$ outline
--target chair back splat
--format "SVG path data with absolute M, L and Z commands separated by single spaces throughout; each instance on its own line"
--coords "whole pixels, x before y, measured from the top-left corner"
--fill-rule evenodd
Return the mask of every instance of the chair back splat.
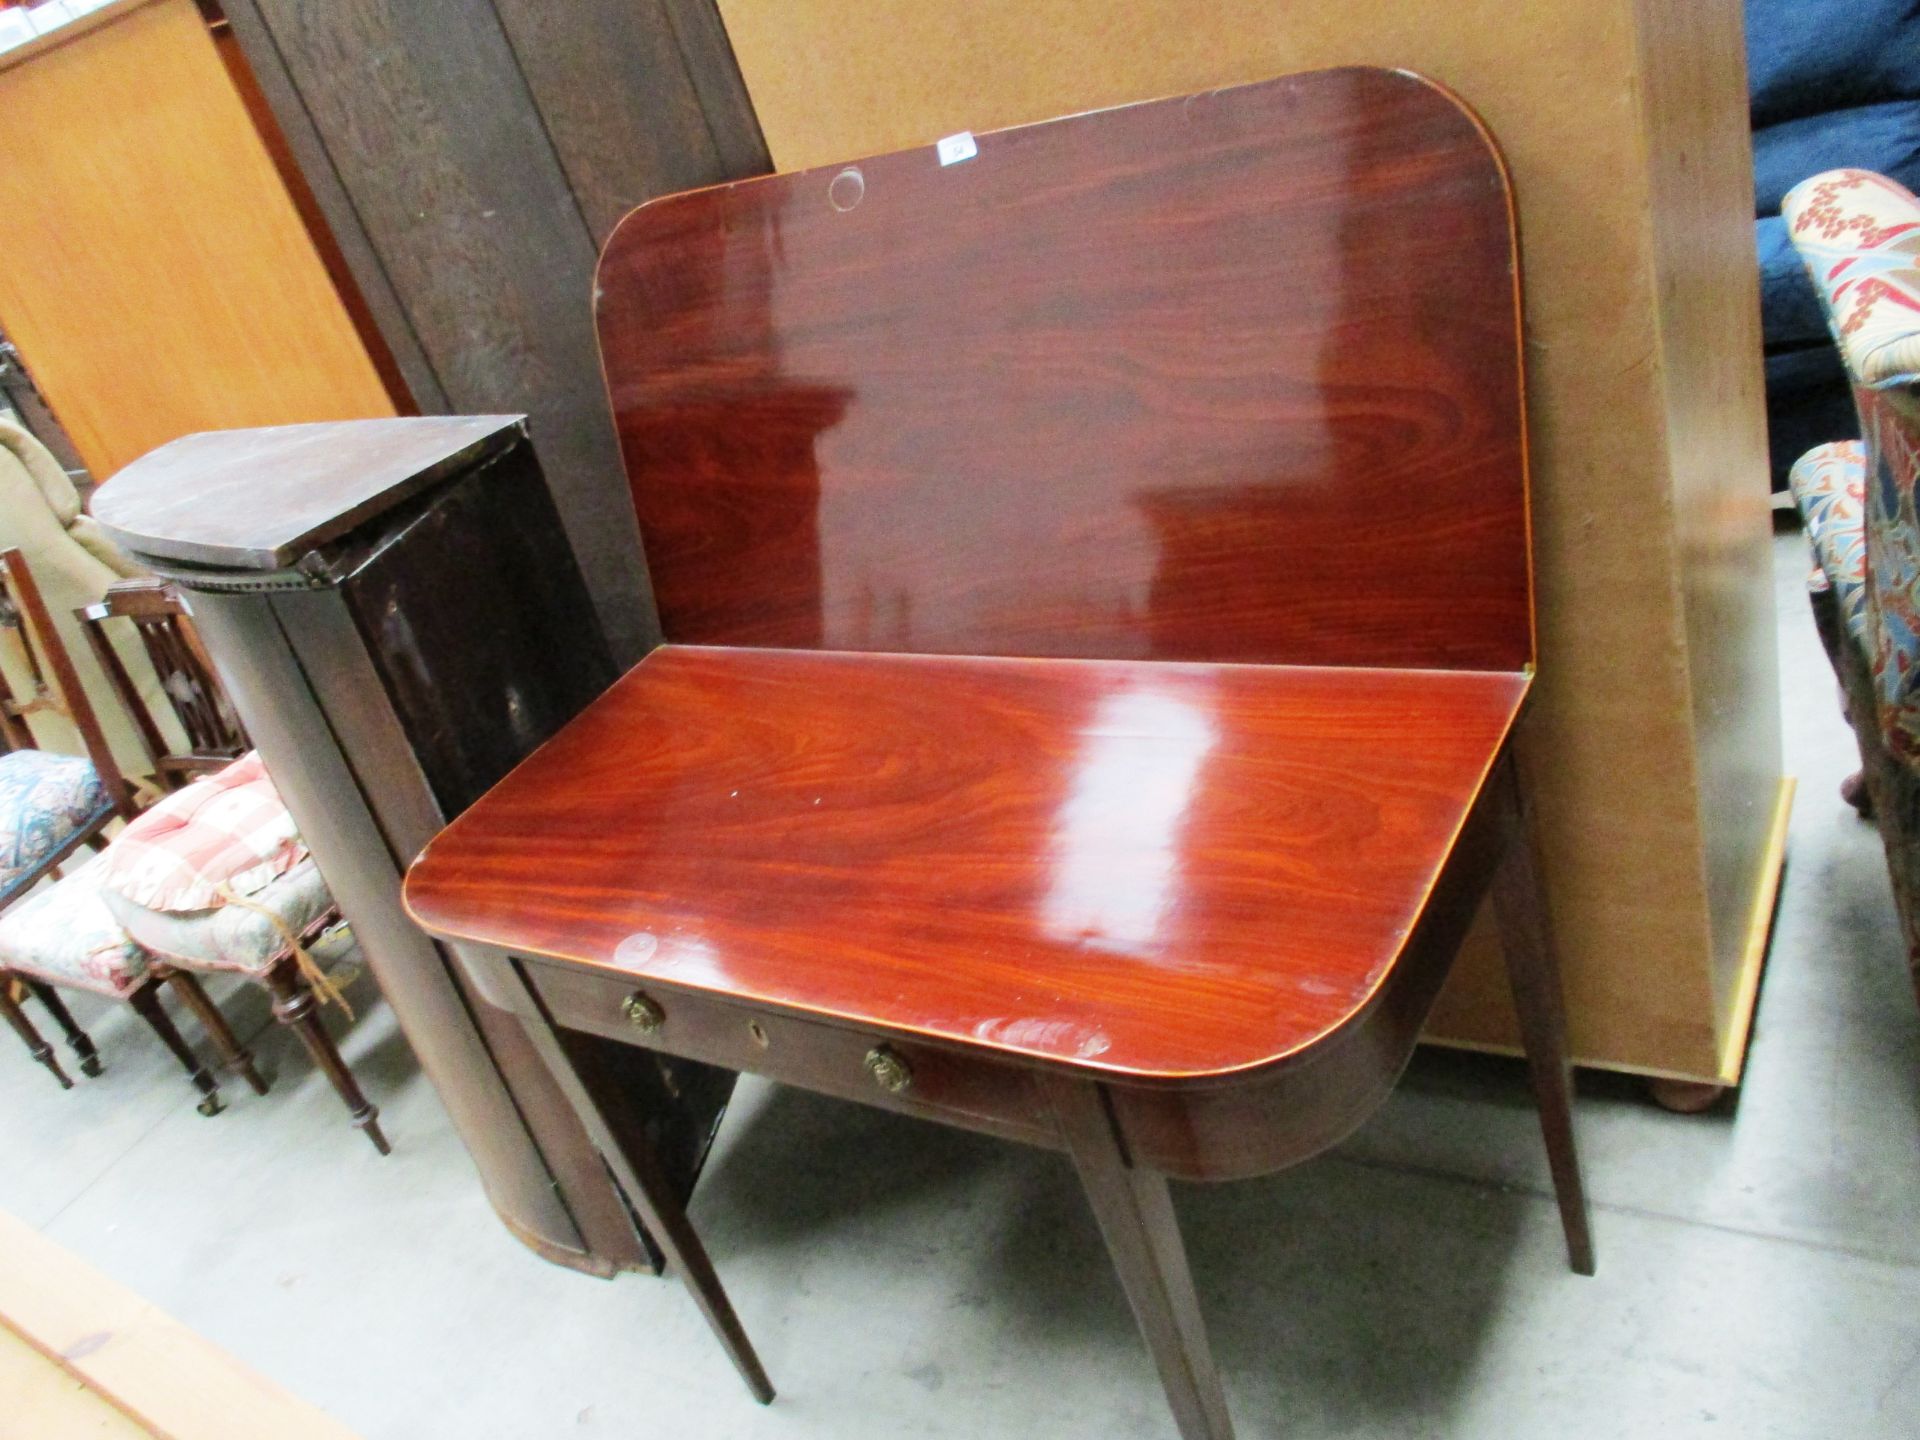
M 136 725 L 161 789 L 174 789 L 197 775 L 219 771 L 250 748 L 250 742 L 191 623 L 176 587 L 156 577 L 122 581 L 110 587 L 101 601 L 77 612 L 98 663 Z M 174 750 L 139 692 L 106 630 L 114 621 L 130 623 L 154 669 L 172 713 L 188 742 L 185 750 Z

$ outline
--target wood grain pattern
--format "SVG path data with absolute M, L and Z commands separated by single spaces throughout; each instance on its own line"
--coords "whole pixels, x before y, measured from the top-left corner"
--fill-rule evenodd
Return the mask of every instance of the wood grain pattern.
M 517 58 L 491 6 L 459 6 L 455 12 L 389 0 L 345 0 L 320 7 L 287 0 L 256 0 L 258 8 L 367 233 L 452 406 L 464 412 L 527 412 L 542 441 L 567 530 L 616 653 L 630 660 L 644 650 L 650 633 L 645 577 L 630 516 L 617 500 L 618 453 L 601 395 L 593 383 L 597 360 L 586 300 L 596 251 L 550 137 L 530 101 Z
M 892 651 L 1519 669 L 1532 654 L 1511 204 L 1498 158 L 1473 118 L 1442 90 L 1404 73 L 1337 70 L 980 136 L 978 158 L 941 168 L 927 149 L 665 198 L 628 217 L 602 256 L 599 325 L 612 398 L 667 639 L 677 642 Z
M 1365 1004 L 1399 952 L 1526 694 L 1524 675 L 907 657 L 666 646 L 658 650 L 431 843 L 407 878 L 407 906 L 430 930 L 525 955 L 557 955 L 642 979 L 1112 1074 L 1196 1078 L 1271 1064 L 1338 1027 Z
M 1741 1073 L 1765 948 L 1768 918 L 1754 919 L 1756 896 L 1774 889 L 1782 862 L 1770 846 L 1782 765 L 1779 669 L 1774 612 L 1772 514 L 1768 487 L 1757 479 L 1768 472 L 1759 296 L 1748 201 L 1752 171 L 1751 132 L 1726 120 L 1744 107 L 1748 91 L 1740 5 L 1728 0 L 1677 7 L 1635 0 L 1642 30 L 1649 129 L 1673 139 L 1648 148 L 1653 250 L 1662 269 L 1691 282 L 1672 286 L 1660 325 L 1670 353 L 1661 370 L 1672 455 L 1675 546 L 1689 560 L 1680 573 L 1679 598 L 1688 646 L 1688 700 L 1693 727 L 1711 967 L 1705 977 L 1721 1049 L 1720 1079 L 1736 1082 Z
M 148 449 L 189 432 L 218 427 L 392 415 L 393 405 L 191 0 L 161 0 L 125 11 L 71 40 L 0 70 L 0 121 L 12 138 L 0 177 L 0 317 L 95 479 L 104 479 Z

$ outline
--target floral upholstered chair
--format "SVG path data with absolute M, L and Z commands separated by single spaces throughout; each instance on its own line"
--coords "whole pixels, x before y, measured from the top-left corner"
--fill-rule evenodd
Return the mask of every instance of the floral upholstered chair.
M 1782 207 L 1789 233 L 1819 293 L 1853 388 L 1863 439 L 1816 447 L 1794 465 L 1790 482 L 1818 563 L 1811 586 L 1816 619 L 1840 679 L 1862 755 L 1862 810 L 1879 818 L 1916 986 L 1920 988 L 1920 514 L 1916 510 L 1916 485 L 1920 483 L 1920 200 L 1898 184 L 1867 171 L 1839 170 L 1819 175 L 1790 191 Z

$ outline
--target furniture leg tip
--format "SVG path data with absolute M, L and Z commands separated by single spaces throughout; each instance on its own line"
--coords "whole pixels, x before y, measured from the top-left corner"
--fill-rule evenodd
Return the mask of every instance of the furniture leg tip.
M 83 1058 L 79 1063 L 79 1068 L 83 1075 L 96 1079 L 104 1073 L 104 1063 L 96 1056 Z
M 377 1123 L 369 1119 L 362 1128 L 378 1153 L 382 1156 L 389 1156 L 393 1151 L 390 1143 Z
M 270 1082 L 259 1074 L 256 1070 L 249 1068 L 243 1072 L 243 1077 L 256 1095 L 264 1096 L 268 1094 L 270 1089 Z
M 1855 809 L 1861 819 L 1870 821 L 1875 817 L 1871 793 L 1866 785 L 1863 771 L 1855 771 L 1842 781 L 1839 790 L 1842 799 Z
M 1712 1108 L 1728 1093 L 1729 1087 L 1711 1083 L 1658 1078 L 1648 1081 L 1648 1091 L 1654 1102 L 1662 1108 L 1677 1114 L 1697 1114 Z
M 202 1116 L 212 1117 L 222 1113 L 225 1107 L 217 1092 L 204 1095 L 195 1107 Z

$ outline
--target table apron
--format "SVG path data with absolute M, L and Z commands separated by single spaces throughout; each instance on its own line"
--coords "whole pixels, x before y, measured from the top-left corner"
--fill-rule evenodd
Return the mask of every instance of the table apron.
M 827 1023 L 711 996 L 640 985 L 632 978 L 541 959 L 521 959 L 522 969 L 559 1026 L 697 1060 L 845 1099 L 1049 1149 L 1064 1148 L 1051 1108 L 1029 1069 L 991 1056 L 976 1055 L 879 1032 Z M 882 1046 L 904 1064 L 911 1079 L 904 1090 L 886 1091 L 868 1072 L 867 1055 Z M 660 1007 L 661 1019 L 656 1029 L 639 1030 L 624 1012 L 627 998 L 642 989 Z

